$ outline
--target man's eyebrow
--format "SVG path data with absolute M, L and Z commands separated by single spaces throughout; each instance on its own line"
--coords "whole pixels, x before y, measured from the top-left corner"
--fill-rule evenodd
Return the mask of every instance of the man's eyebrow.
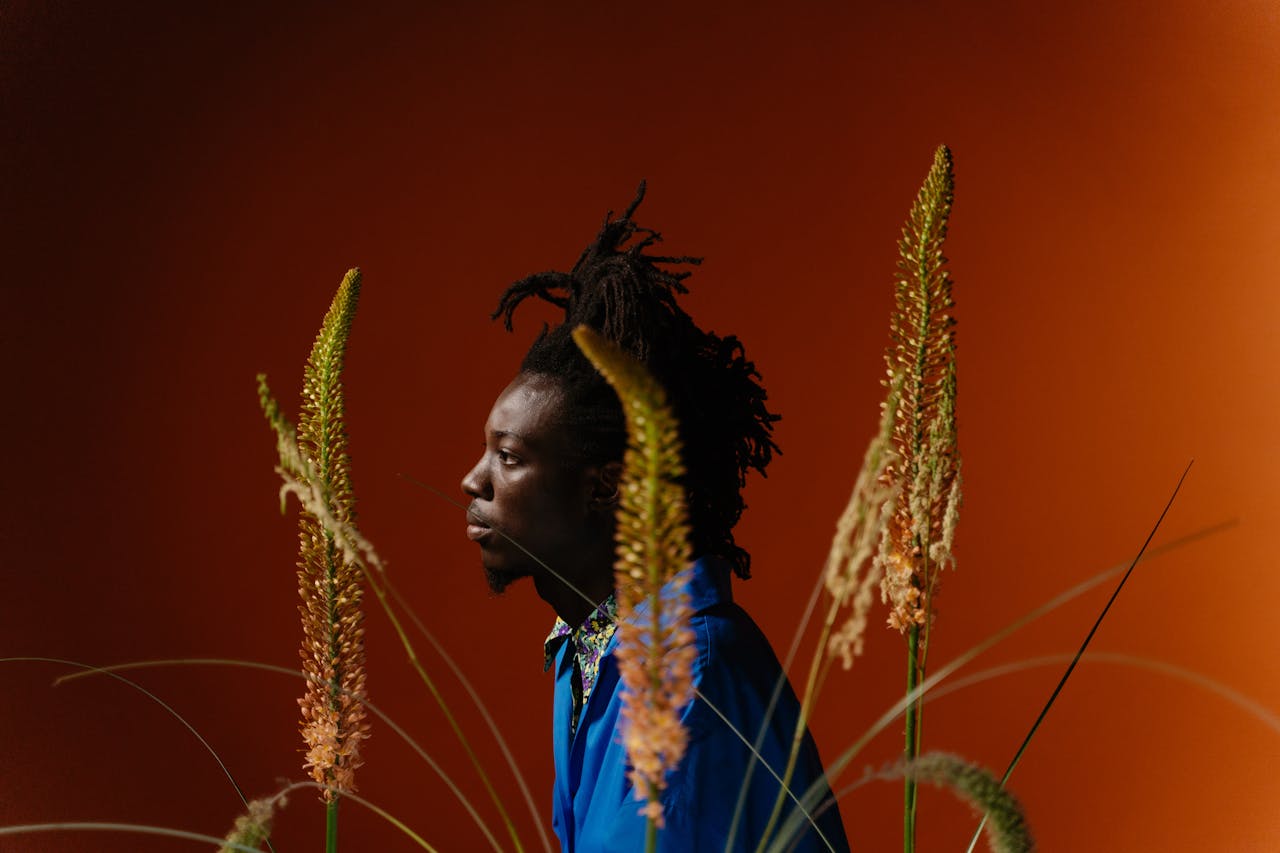
M 494 438 L 513 438 L 527 444 L 527 439 L 519 433 L 508 430 L 494 430 L 492 434 Z

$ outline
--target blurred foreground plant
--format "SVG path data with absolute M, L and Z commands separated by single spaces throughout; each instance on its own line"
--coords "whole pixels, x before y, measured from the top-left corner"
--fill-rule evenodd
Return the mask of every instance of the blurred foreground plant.
M 911 695 L 924 678 L 933 600 L 940 569 L 953 561 L 951 549 L 960 501 L 955 419 L 956 382 L 951 283 L 942 249 L 953 199 L 954 183 L 950 150 L 940 145 L 931 168 L 911 208 L 898 245 L 900 257 L 895 282 L 895 309 L 890 318 L 890 344 L 886 352 L 888 374 L 879 430 L 868 446 L 848 504 L 839 520 L 825 568 L 824 580 L 830 599 L 804 689 L 801 710 L 783 780 L 789 785 L 804 731 L 832 661 L 838 657 L 846 670 L 861 652 L 876 585 L 890 607 L 889 624 L 907 635 L 907 695 Z M 906 773 L 904 796 L 904 852 L 915 850 L 916 776 Z M 922 703 L 916 700 L 907 709 L 904 760 L 909 764 L 919 755 Z M 770 829 L 781 813 L 782 793 L 775 803 Z M 851 610 L 839 628 L 835 624 L 845 607 Z
M 354 268 L 346 274 L 325 317 L 305 368 L 300 423 L 296 433 L 272 398 L 264 376 L 259 376 L 260 403 L 277 434 L 280 457 L 279 473 L 285 478 L 281 499 L 291 492 L 301 498 L 299 580 L 303 634 L 301 656 L 307 680 L 305 693 L 299 701 L 302 714 L 301 730 L 307 750 L 304 766 L 321 786 L 326 808 L 326 849 L 331 853 L 337 849 L 337 806 L 341 795 L 355 790 L 354 771 L 361 765 L 360 742 L 370 735 L 363 702 L 366 696 L 361 566 L 354 552 L 335 534 L 339 528 L 354 530 L 354 506 L 345 428 L 342 377 L 347 341 L 360 293 L 360 271 Z
M 935 154 L 934 163 L 912 207 L 899 244 L 900 257 L 895 292 L 895 310 L 891 317 L 891 344 L 886 356 L 892 381 L 891 398 L 895 393 L 893 439 L 896 455 L 884 471 L 883 480 L 896 488 L 899 496 L 876 561 L 882 573 L 882 598 L 890 604 L 889 625 L 907 635 L 907 693 L 924 681 L 936 590 L 941 569 L 953 562 L 952 545 L 961 495 L 955 417 L 956 381 L 954 321 L 947 312 L 952 308 L 951 281 L 942 252 L 955 190 L 950 150 L 940 145 Z M 904 756 L 909 763 L 920 753 L 923 704 L 917 700 L 907 711 Z M 915 847 L 916 781 L 908 774 L 904 794 L 904 851 L 910 853 Z
M 621 679 L 626 688 L 623 697 L 623 731 L 636 797 L 647 801 L 641 812 L 647 816 L 646 850 L 656 850 L 657 830 L 664 825 L 660 795 L 666 784 L 666 773 L 676 768 L 684 755 L 688 737 L 679 715 L 693 698 L 691 671 L 696 652 L 689 622 L 691 610 L 680 573 L 690 561 L 689 534 L 684 494 L 678 480 L 683 474 L 677 424 L 668 406 L 664 390 L 640 364 L 588 327 L 579 326 L 572 334 L 577 345 L 618 394 L 626 418 L 628 437 L 617 510 L 615 588 L 619 607 L 617 660 Z
M 432 694 L 494 804 L 517 852 L 524 850 L 516 828 L 492 782 L 453 713 L 423 665 L 389 600 L 394 597 L 467 688 L 505 756 L 531 811 L 535 812 L 527 785 L 500 732 L 466 678 L 395 591 L 374 548 L 356 528 L 345 427 L 341 376 L 348 338 L 360 291 L 360 271 L 354 268 L 346 274 L 327 313 L 305 369 L 301 425 L 297 430 L 281 412 L 262 374 L 258 378 L 260 404 L 276 435 L 279 460 L 276 470 L 284 481 L 280 492 L 282 512 L 289 493 L 301 502 L 301 555 L 299 575 L 304 635 L 302 657 L 307 689 L 302 699 L 303 735 L 308 747 L 306 763 L 326 804 L 326 849 L 331 853 L 337 848 L 337 797 L 354 797 L 353 771 L 360 766 L 359 741 L 368 738 L 365 707 L 372 709 L 365 692 L 362 599 L 362 581 L 369 585 L 405 649 L 410 664 Z M 420 752 L 462 804 L 496 851 L 501 847 L 481 816 L 450 777 L 391 721 L 381 714 L 385 722 Z M 412 831 L 389 815 L 384 815 L 408 835 L 426 846 Z M 550 848 L 544 831 L 539 827 L 544 846 Z

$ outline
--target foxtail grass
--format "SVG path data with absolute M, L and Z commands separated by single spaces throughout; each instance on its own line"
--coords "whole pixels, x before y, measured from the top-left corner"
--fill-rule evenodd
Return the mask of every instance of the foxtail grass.
M 323 789 L 321 795 L 326 804 L 326 851 L 336 852 L 338 803 L 342 794 L 355 790 L 354 771 L 363 764 L 359 744 L 370 736 L 362 702 L 366 689 L 361 571 L 335 538 L 334 530 L 339 526 L 353 528 L 355 515 L 346 430 L 342 378 L 347 344 L 360 293 L 361 272 L 354 268 L 345 275 L 325 317 L 305 367 L 300 420 L 295 432 L 271 396 L 264 376 L 259 376 L 259 397 L 265 415 L 277 433 L 281 474 L 287 478 L 281 504 L 288 490 L 311 497 L 300 514 L 300 551 L 298 572 L 303 634 L 301 650 L 302 665 L 309 678 L 299 703 L 302 718 L 301 731 L 306 748 L 304 767 Z
M 992 853 L 1032 853 L 1035 847 L 1022 806 L 989 771 L 982 767 L 950 754 L 930 751 L 902 764 L 902 774 L 917 781 L 930 782 L 949 790 L 970 804 L 977 812 L 987 814 L 991 819 L 987 834 Z
M 258 378 L 260 404 L 277 437 L 282 510 L 289 494 L 295 495 L 302 505 L 300 579 L 304 634 L 302 655 L 309 688 L 300 703 L 304 718 L 303 735 L 309 747 L 307 762 L 327 804 L 326 827 L 327 851 L 336 851 L 337 798 L 354 788 L 352 772 L 361 763 L 357 743 L 369 735 L 360 700 L 364 698 L 362 579 L 371 587 L 399 637 L 411 664 L 430 691 L 475 768 L 509 832 L 517 853 L 524 850 L 515 826 L 470 743 L 416 653 L 386 594 L 390 585 L 381 559 L 356 527 L 345 430 L 341 376 L 349 332 L 359 296 L 360 272 L 353 268 L 343 280 L 322 325 L 305 371 L 301 423 L 296 430 L 281 412 L 262 374 Z
M 952 546 L 960 500 L 959 458 L 955 422 L 956 378 L 952 285 L 943 251 L 954 195 L 952 156 L 942 145 L 909 213 L 898 247 L 900 256 L 895 284 L 895 309 L 891 317 L 891 342 L 886 357 L 891 374 L 902 377 L 892 438 L 897 455 L 884 476 L 901 490 L 877 561 L 883 567 L 882 594 L 890 607 L 889 624 L 907 637 L 907 693 L 925 678 L 929 636 L 934 620 L 934 597 L 941 569 L 954 562 Z M 904 777 L 903 853 L 914 852 L 917 803 L 915 776 Z M 923 707 L 918 702 L 907 710 L 903 759 L 909 766 L 921 750 Z
M 679 715 L 694 697 L 691 672 L 696 651 L 689 623 L 690 605 L 679 574 L 689 563 L 688 525 L 683 490 L 678 480 L 684 472 L 677 423 L 668 406 L 664 390 L 642 366 L 609 341 L 583 325 L 573 332 L 574 341 L 618 394 L 626 418 L 628 438 L 617 508 L 615 586 L 619 610 L 617 660 L 623 685 L 622 732 L 637 798 L 646 800 L 641 812 L 647 817 L 646 849 L 656 850 L 656 832 L 664 825 L 661 798 L 668 772 L 676 768 L 684 755 L 688 737 Z
M 951 284 L 942 250 L 955 191 L 950 150 L 941 145 L 903 226 L 886 358 L 888 374 L 879 430 L 868 447 L 848 505 L 839 520 L 823 576 L 831 598 L 802 694 L 801 707 L 785 772 L 784 785 L 790 782 L 810 715 L 833 659 L 838 657 L 847 670 L 862 650 L 876 585 L 889 608 L 888 623 L 907 637 L 907 694 L 911 694 L 924 677 L 933 598 L 941 568 L 954 562 L 952 546 L 961 495 L 955 418 L 956 380 Z M 903 835 L 904 853 L 914 851 L 917 797 L 915 778 L 907 774 L 904 784 Z M 909 764 L 920 751 L 922 707 L 915 704 L 906 714 L 904 761 Z M 785 795 L 780 791 L 759 849 L 763 849 L 779 818 Z M 848 607 L 848 615 L 838 629 L 834 627 L 838 617 Z
M 246 847 L 256 850 L 270 837 L 272 824 L 277 808 L 283 807 L 288 801 L 285 795 L 276 795 L 271 797 L 256 799 L 246 804 L 246 812 L 235 819 L 233 827 L 226 837 L 218 853 L 231 853 L 232 850 Z

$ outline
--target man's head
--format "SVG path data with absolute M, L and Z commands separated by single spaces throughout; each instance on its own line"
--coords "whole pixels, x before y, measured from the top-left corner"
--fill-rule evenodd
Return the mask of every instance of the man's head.
M 467 516 L 469 537 L 479 544 L 489 586 L 498 593 L 516 579 L 550 572 L 564 576 L 573 584 L 582 588 L 592 567 L 609 563 L 620 463 L 592 459 L 574 439 L 574 430 L 567 428 L 571 411 L 561 384 L 554 376 L 523 371 L 498 397 L 485 424 L 485 448 L 478 462 L 462 481 L 462 488 L 472 499 Z
M 669 270 L 670 266 L 699 263 L 699 258 L 650 256 L 643 251 L 661 240 L 659 233 L 638 227 L 630 218 L 644 196 L 644 184 L 620 220 L 607 216 L 603 227 L 569 273 L 548 272 L 532 275 L 506 289 L 494 314 L 511 330 L 514 311 L 523 300 L 533 295 L 565 310 L 563 324 L 542 331 L 523 361 L 520 375 L 497 400 L 489 424 L 499 433 L 510 415 L 538 410 L 538 423 L 552 433 L 545 442 L 562 456 L 553 496 L 545 495 L 519 513 L 540 519 L 530 526 L 523 517 L 491 521 L 549 565 L 553 556 L 531 546 L 563 550 L 574 537 L 561 525 L 574 526 L 582 548 L 595 552 L 601 528 L 599 514 L 584 510 L 583 495 L 603 496 L 617 477 L 626 443 L 625 421 L 615 393 L 575 346 L 570 333 L 580 323 L 591 327 L 643 363 L 665 388 L 679 424 L 687 472 L 683 480 L 689 509 L 694 555 L 717 554 L 729 560 L 740 577 L 749 577 L 750 555 L 735 543 L 732 530 L 745 506 L 740 493 L 748 469 L 763 472 L 776 448 L 770 433 L 777 417 L 767 410 L 759 376 L 737 339 L 702 331 L 676 301 L 690 272 Z M 473 516 L 486 509 L 479 469 L 503 471 L 487 427 L 486 454 L 464 482 L 464 490 L 473 497 Z M 487 552 L 492 537 L 477 527 L 491 582 L 497 589 L 511 579 L 499 554 Z M 525 574 L 536 573 L 536 562 L 511 560 Z M 511 525 L 518 521 L 526 537 L 544 537 L 544 541 L 522 540 Z M 594 558 L 611 565 L 611 547 Z M 547 511 L 558 515 L 554 525 L 544 517 Z M 611 536 L 611 514 L 604 528 Z

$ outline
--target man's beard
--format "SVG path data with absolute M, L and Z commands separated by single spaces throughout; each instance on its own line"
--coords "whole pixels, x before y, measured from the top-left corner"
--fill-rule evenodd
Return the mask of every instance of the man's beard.
M 484 570 L 486 580 L 491 591 L 497 595 L 501 595 L 509 585 L 522 578 L 530 576 L 528 571 L 491 569 L 485 565 Z

